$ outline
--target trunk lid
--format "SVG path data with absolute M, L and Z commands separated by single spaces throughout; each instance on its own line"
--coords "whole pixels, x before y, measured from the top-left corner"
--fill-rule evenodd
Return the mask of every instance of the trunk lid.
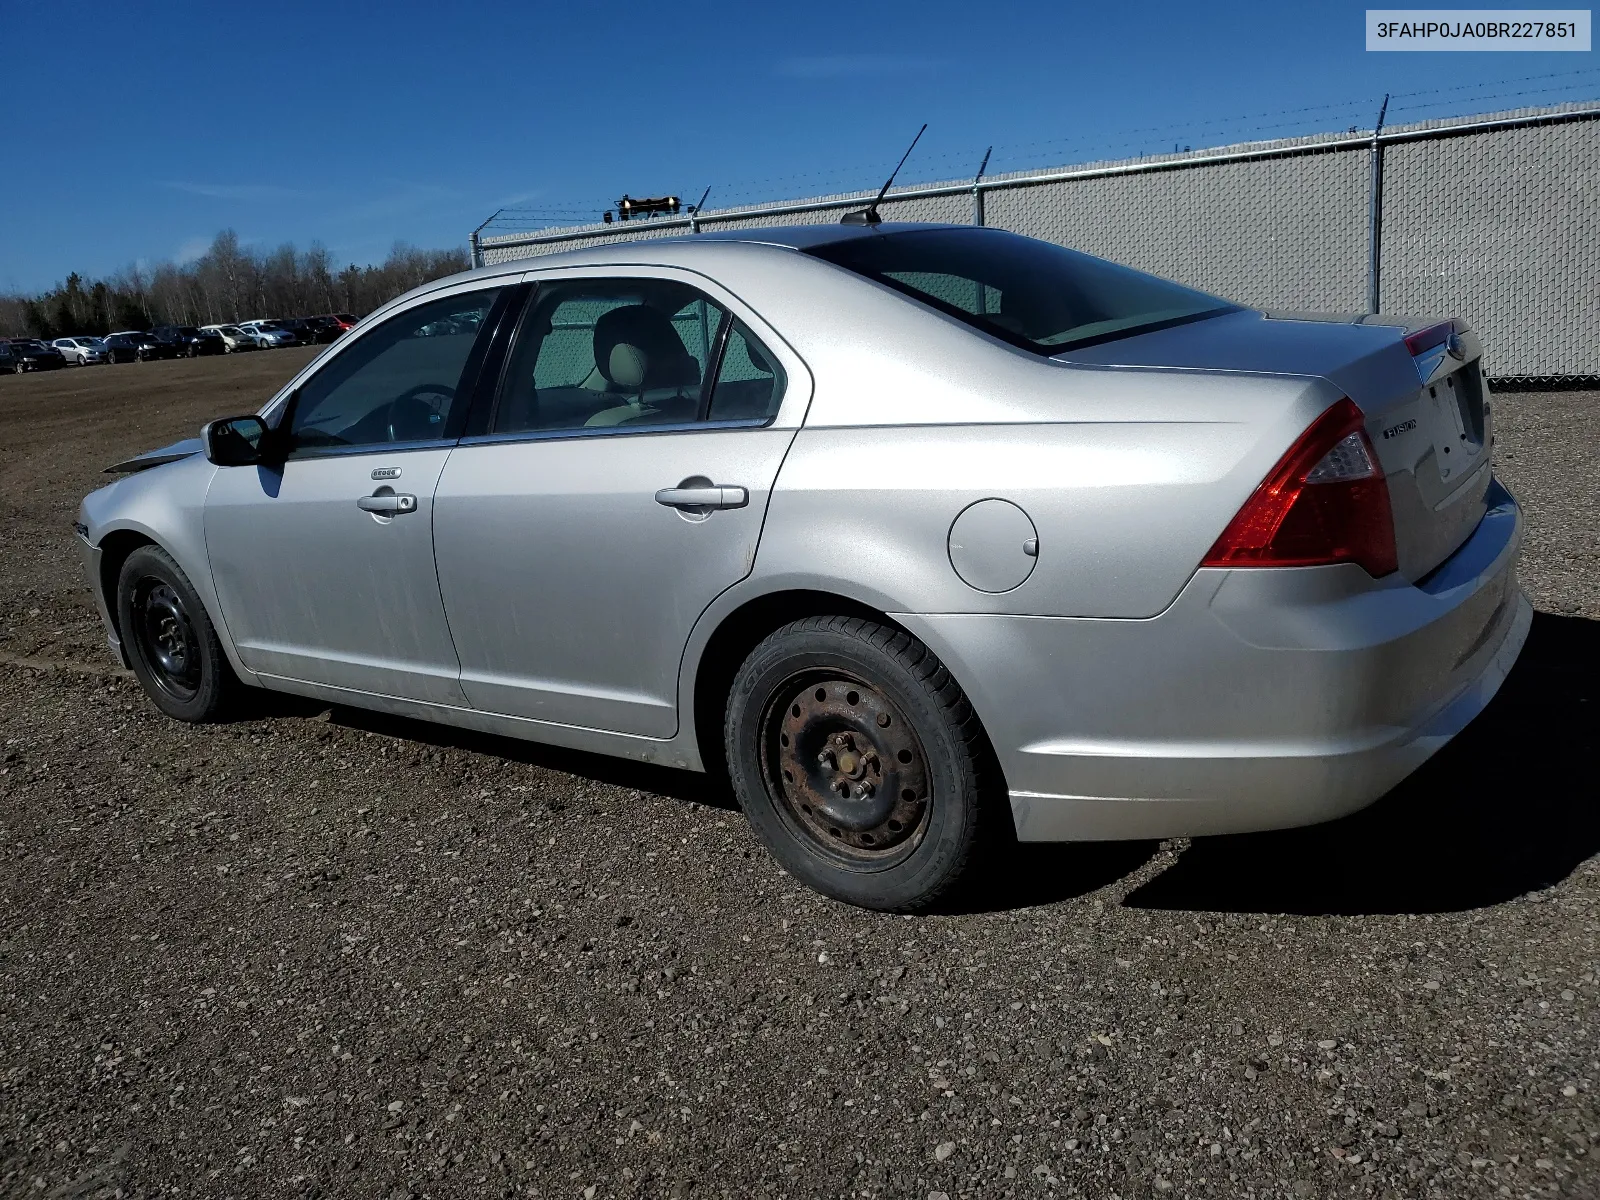
M 1328 379 L 1363 410 L 1367 431 L 1388 481 L 1401 574 L 1414 583 L 1432 572 L 1465 541 L 1485 514 L 1493 436 L 1492 411 L 1481 369 L 1481 344 L 1466 324 L 1381 314 L 1337 315 L 1244 311 L 1071 351 L 1056 356 L 1063 361 L 1098 365 L 1315 376 Z

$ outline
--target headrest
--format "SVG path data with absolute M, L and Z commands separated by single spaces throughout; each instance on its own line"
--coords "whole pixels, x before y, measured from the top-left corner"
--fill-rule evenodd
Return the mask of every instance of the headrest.
M 628 392 L 640 392 L 652 389 L 691 386 L 699 382 L 699 365 L 687 351 L 668 316 L 641 303 L 609 310 L 595 322 L 593 340 L 595 365 L 608 382 Z

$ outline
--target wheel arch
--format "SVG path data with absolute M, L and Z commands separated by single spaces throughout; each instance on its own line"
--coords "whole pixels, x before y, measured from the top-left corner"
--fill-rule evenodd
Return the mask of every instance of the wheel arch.
M 838 591 L 809 587 L 787 587 L 747 598 L 718 619 L 694 662 L 692 685 L 689 690 L 692 743 L 705 772 L 725 774 L 723 727 L 727 697 L 739 666 L 763 638 L 790 622 L 812 616 L 837 615 L 861 617 L 927 642 L 880 606 Z M 1003 782 L 1004 772 L 990 742 L 987 725 L 962 680 L 958 666 L 929 646 L 967 694 L 984 736 L 990 767 Z
M 241 661 L 221 610 L 220 598 L 215 593 L 203 547 L 186 546 L 185 536 L 160 537 L 147 521 L 121 523 L 102 533 L 94 544 L 99 551 L 98 576 L 94 583 L 100 590 L 110 631 L 117 640 L 116 649 L 127 665 L 127 651 L 121 628 L 117 593 L 120 576 L 127 559 L 142 546 L 153 546 L 167 554 L 188 579 L 217 635 L 229 665 L 240 680 L 248 684 L 256 684 L 256 675 Z
M 100 540 L 99 577 L 97 583 L 114 631 L 120 641 L 122 634 L 117 594 L 118 583 L 123 565 L 132 553 L 143 546 L 160 544 L 154 538 L 139 530 L 123 528 L 110 531 Z
M 723 725 L 727 697 L 737 670 L 754 647 L 771 632 L 803 617 L 835 614 L 861 617 L 898 629 L 904 629 L 886 613 L 873 606 L 840 593 L 808 588 L 790 588 L 765 593 L 748 599 L 720 617 L 696 659 L 693 672 L 692 715 L 694 742 L 705 770 L 717 775 L 724 772 Z

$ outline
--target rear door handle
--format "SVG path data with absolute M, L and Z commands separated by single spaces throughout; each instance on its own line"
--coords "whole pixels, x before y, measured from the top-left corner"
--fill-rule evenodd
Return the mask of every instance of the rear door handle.
M 418 508 L 417 496 L 410 494 L 387 493 L 360 497 L 356 502 L 359 508 L 370 513 L 388 516 L 394 516 L 414 512 Z
M 656 503 L 681 510 L 698 511 L 741 508 L 749 504 L 749 495 L 747 489 L 741 486 L 709 485 L 693 487 L 677 487 L 660 489 L 655 494 Z

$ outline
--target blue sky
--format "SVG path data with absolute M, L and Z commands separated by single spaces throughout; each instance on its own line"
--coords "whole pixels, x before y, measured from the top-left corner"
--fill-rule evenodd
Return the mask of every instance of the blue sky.
M 46 288 L 72 270 L 101 275 L 133 261 L 193 257 L 224 227 L 256 245 L 322 240 L 340 262 L 380 260 L 397 238 L 428 247 L 463 244 L 471 228 L 501 205 L 535 210 L 524 219 L 592 219 L 621 193 L 677 192 L 692 200 L 710 184 L 708 207 L 877 185 L 921 121 L 930 125 L 902 180 L 966 176 L 992 142 L 995 171 L 1370 124 L 1381 94 L 1397 92 L 1390 120 L 1600 97 L 1600 68 L 1592 54 L 1370 54 L 1364 51 L 1363 6 L 1344 3 L 1013 4 L 991 0 L 762 5 L 610 3 L 441 4 L 274 0 L 260 5 L 86 3 L 66 14 L 54 1 L 0 0 L 8 35 L 0 97 L 10 137 L 0 176 L 0 290 Z

